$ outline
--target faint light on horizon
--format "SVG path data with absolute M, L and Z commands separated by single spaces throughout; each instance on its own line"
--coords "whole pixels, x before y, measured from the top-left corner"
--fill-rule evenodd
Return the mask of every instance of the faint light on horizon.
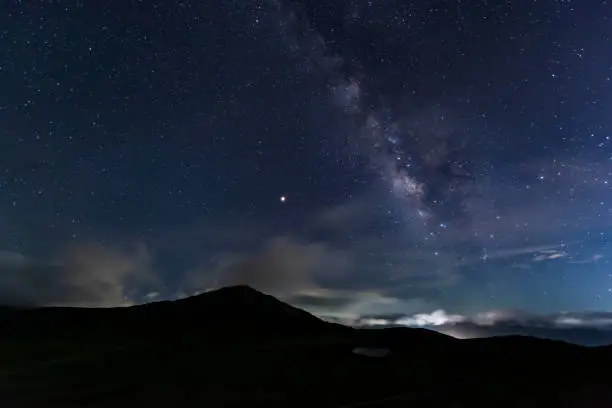
M 393 322 L 389 320 L 385 319 L 377 318 L 365 318 L 367 319 L 363 319 L 360 323 L 361 325 L 374 326 L 378 326 L 391 325 Z

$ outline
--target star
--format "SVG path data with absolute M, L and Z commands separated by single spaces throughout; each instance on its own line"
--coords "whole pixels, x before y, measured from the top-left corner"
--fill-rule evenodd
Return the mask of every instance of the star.
M 283 293 L 310 291 L 346 298 L 373 290 L 395 296 L 385 311 L 404 313 L 417 302 L 463 315 L 513 307 L 530 312 L 612 307 L 593 300 L 598 288 L 607 288 L 612 206 L 612 121 L 609 117 L 612 57 L 607 2 L 498 2 L 500 7 L 486 7 L 486 1 L 455 1 L 455 7 L 431 7 L 432 2 L 378 2 L 369 0 L 220 2 L 211 8 L 204 2 L 98 2 L 79 1 L 78 10 L 49 2 L 5 2 L 10 10 L 0 14 L 0 90 L 0 150 L 0 272 L 11 276 L 0 280 L 0 303 L 66 304 L 77 300 L 106 305 L 140 301 L 150 281 L 158 282 L 160 295 L 171 300 L 179 286 L 189 294 L 221 283 L 264 284 Z M 498 288 L 473 302 L 474 293 L 488 286 Z M 345 306 L 331 306 L 322 312 L 346 313 Z M 372 313 L 374 308 L 356 304 L 349 309 Z M 551 243 L 577 242 L 560 251 Z M 81 241 L 100 244 L 92 249 Z

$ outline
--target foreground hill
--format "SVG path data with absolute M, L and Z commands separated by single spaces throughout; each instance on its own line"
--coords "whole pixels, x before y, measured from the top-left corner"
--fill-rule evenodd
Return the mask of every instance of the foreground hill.
M 294 407 L 517 406 L 554 406 L 597 407 L 612 406 L 612 380 L 605 375 L 612 353 L 608 348 L 589 349 L 565 343 L 522 337 L 509 337 L 463 341 L 423 329 L 354 329 L 323 321 L 308 313 L 245 286 L 235 286 L 176 301 L 155 303 L 127 308 L 103 309 L 49 308 L 24 310 L 8 309 L 0 311 L 0 407 L 198 407 L 263 406 Z M 369 348 L 376 347 L 392 350 L 386 357 L 374 358 L 353 354 L 355 347 Z

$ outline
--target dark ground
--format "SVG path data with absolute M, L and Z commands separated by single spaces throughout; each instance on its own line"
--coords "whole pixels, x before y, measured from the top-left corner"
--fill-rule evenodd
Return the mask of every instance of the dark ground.
M 458 340 L 433 332 L 417 329 L 357 330 L 323 322 L 308 314 L 246 287 L 233 287 L 183 300 L 122 309 L 61 309 L 5 310 L 0 315 L 3 330 L 0 358 L 0 407 L 249 407 L 253 405 L 271 407 L 543 407 L 612 407 L 611 351 L 606 348 L 586 348 L 565 343 L 522 337 L 470 340 Z M 393 350 L 387 358 L 371 358 L 354 355 L 351 351 L 355 346 L 382 346 Z

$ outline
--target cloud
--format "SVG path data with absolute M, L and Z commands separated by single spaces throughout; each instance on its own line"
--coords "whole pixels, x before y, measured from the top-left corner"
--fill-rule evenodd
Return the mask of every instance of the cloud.
M 411 326 L 431 326 L 429 325 L 438 326 L 444 324 L 451 324 L 460 322 L 464 320 L 464 317 L 459 315 L 451 315 L 447 314 L 444 310 L 439 309 L 431 313 L 422 313 L 413 315 L 413 316 L 401 318 L 395 322 L 400 325 Z
M 361 293 L 355 296 L 355 301 L 346 307 L 346 311 L 355 315 L 362 316 L 365 314 L 383 314 L 398 313 L 402 312 L 407 313 L 413 312 L 425 309 L 432 306 L 430 302 L 417 298 L 403 299 L 376 293 L 365 293 Z
M 422 312 L 438 306 L 419 297 L 397 296 L 387 293 L 390 285 L 397 287 L 397 280 L 390 281 L 398 271 L 393 268 L 381 268 L 378 262 L 371 263 L 362 256 L 364 246 L 354 243 L 349 249 L 338 249 L 330 244 L 322 242 L 312 242 L 289 236 L 277 236 L 267 241 L 256 251 L 223 255 L 214 265 L 204 266 L 188 273 L 185 292 L 192 293 L 196 291 L 232 285 L 244 284 L 270 294 L 328 320 L 340 321 L 347 324 L 353 324 L 363 315 L 396 313 L 400 315 Z M 413 277 L 415 285 L 430 287 L 430 278 L 438 282 L 445 280 L 436 273 L 419 268 L 408 269 L 402 273 L 403 278 Z M 407 260 L 403 254 L 400 260 Z
M 605 257 L 597 252 L 603 249 L 601 244 L 596 243 L 586 243 L 583 241 L 575 241 L 573 242 L 565 242 L 555 245 L 530 246 L 501 248 L 495 250 L 483 249 L 482 254 L 479 259 L 481 262 L 494 263 L 499 266 L 508 265 L 512 268 L 517 269 L 530 269 L 539 263 L 550 262 L 560 262 L 566 264 L 593 264 Z M 472 261 L 477 261 L 472 256 Z M 587 251 L 593 251 L 589 253 L 584 254 Z
M 433 248 L 416 249 L 408 245 L 387 240 L 381 240 L 377 242 L 366 242 L 354 249 L 355 257 L 360 273 L 375 281 L 375 288 L 387 290 L 396 293 L 411 289 L 418 291 L 452 287 L 460 281 L 462 277 L 461 266 L 465 264 L 466 260 L 461 258 L 456 251 Z
M 159 298 L 160 294 L 159 292 L 147 292 L 143 297 L 144 300 L 147 301 L 153 301 L 158 298 Z
M 535 262 L 539 262 L 547 260 L 553 260 L 562 258 L 567 256 L 567 252 L 563 251 L 547 251 L 539 254 L 534 257 L 533 260 Z
M 605 256 L 600 254 L 595 254 L 590 257 L 585 259 L 584 259 L 569 261 L 570 264 L 586 264 L 595 263 L 597 262 Z
M 312 313 L 324 319 L 349 325 L 362 325 L 364 319 L 388 319 L 390 315 L 399 318 L 412 313 L 416 313 L 436 307 L 436 305 L 424 299 L 419 298 L 403 299 L 374 291 L 336 290 L 319 289 L 305 292 L 285 300 Z
M 347 202 L 328 208 L 322 210 L 316 213 L 310 223 L 310 228 L 338 229 L 345 230 L 349 226 L 353 227 L 366 225 L 371 222 L 373 205 L 363 198 L 361 199 L 353 199 Z
M 348 293 L 343 293 L 339 291 L 332 291 L 320 289 L 316 291 L 303 291 L 291 297 L 291 303 L 310 310 L 319 310 L 324 313 L 345 308 L 355 301 L 354 294 Z
M 242 284 L 248 285 L 254 288 L 280 297 L 284 297 L 319 288 L 318 279 L 324 276 L 328 278 L 347 270 L 350 260 L 348 253 L 334 249 L 324 243 L 306 243 L 290 237 L 283 236 L 270 239 L 257 251 L 244 254 L 232 254 L 224 256 L 216 265 L 216 270 L 211 274 L 204 270 L 191 275 L 189 286 L 197 289 Z
M 423 300 L 427 297 L 426 291 L 455 284 L 460 277 L 455 253 L 451 254 L 416 250 L 411 242 L 403 242 L 401 236 L 389 235 L 374 235 L 375 228 L 362 228 L 380 223 L 380 211 L 373 197 L 360 197 L 340 205 L 317 210 L 291 235 L 277 235 L 264 241 L 252 251 L 230 247 L 227 252 L 217 251 L 213 257 L 194 268 L 188 269 L 178 291 L 190 294 L 200 291 L 230 285 L 245 284 L 324 317 L 341 316 L 351 322 L 364 313 L 416 313 L 437 306 Z M 332 231 L 343 229 L 356 230 L 354 234 L 343 232 L 341 239 L 337 239 Z
M 539 315 L 519 310 L 501 310 L 479 313 L 473 316 L 454 315 L 439 309 L 429 313 L 421 313 L 403 316 L 365 316 L 360 321 L 361 325 L 370 326 L 392 326 L 425 327 L 462 339 L 509 335 L 525 335 L 567 341 L 583 345 L 594 346 L 612 344 L 612 312 L 562 312 L 543 315 Z
M 504 259 L 519 257 L 529 255 L 535 255 L 534 261 L 549 259 L 554 259 L 555 254 L 566 254 L 565 251 L 558 250 L 561 248 L 565 248 L 567 244 L 554 244 L 550 245 L 526 246 L 504 248 L 492 251 L 487 251 L 483 256 L 483 260 Z
M 22 254 L 11 252 L 0 252 L 0 303 L 12 305 L 45 306 L 70 306 L 99 307 L 128 305 L 134 302 L 132 288 L 153 283 L 154 277 L 150 270 L 151 256 L 144 244 L 130 250 L 113 249 L 98 244 L 92 243 L 71 247 L 60 256 L 51 260 L 32 259 Z
M 0 251 L 0 265 L 6 268 L 13 268 L 17 267 L 18 268 L 26 265 L 28 261 L 27 257 L 22 254 L 14 252 L 6 251 Z
M 191 274 L 190 288 L 206 289 L 231 285 L 244 284 L 278 297 L 287 302 L 307 310 L 325 319 L 353 325 L 363 314 L 384 314 L 397 313 L 403 315 L 429 309 L 436 306 L 421 299 L 404 299 L 384 294 L 384 289 L 377 290 L 372 288 L 380 285 L 386 277 L 381 275 L 388 271 L 382 270 L 375 274 L 369 268 L 365 271 L 367 276 L 358 276 L 360 269 L 354 262 L 360 259 L 354 248 L 350 250 L 338 250 L 327 244 L 306 242 L 287 236 L 281 236 L 270 239 L 257 251 L 245 254 L 227 255 L 218 263 L 213 273 L 206 272 L 206 268 Z M 349 271 L 353 279 L 347 280 L 346 275 Z M 354 284 L 358 279 L 364 279 L 361 283 Z

